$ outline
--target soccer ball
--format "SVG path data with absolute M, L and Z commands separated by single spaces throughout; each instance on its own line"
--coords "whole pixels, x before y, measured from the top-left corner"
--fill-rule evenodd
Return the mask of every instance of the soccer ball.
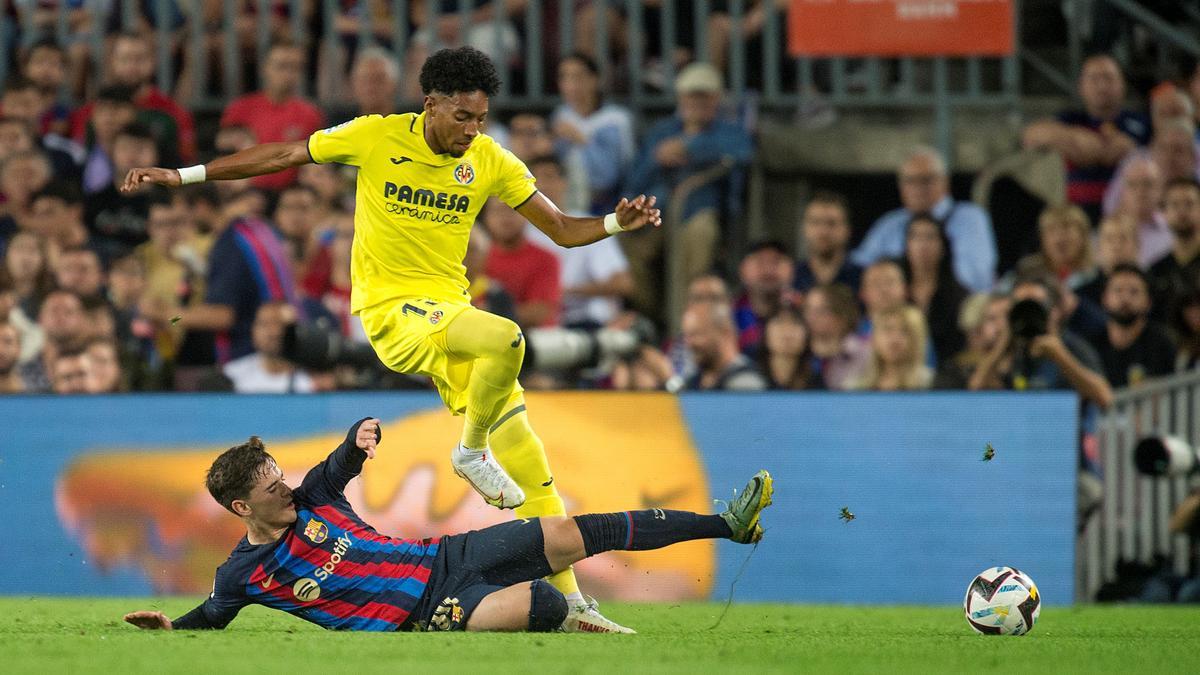
M 1041 598 L 1035 583 L 1028 575 L 1014 568 L 998 566 L 984 570 L 972 580 L 968 587 L 964 601 L 965 619 L 977 633 L 996 635 L 1022 635 L 1032 630 L 1039 615 Z

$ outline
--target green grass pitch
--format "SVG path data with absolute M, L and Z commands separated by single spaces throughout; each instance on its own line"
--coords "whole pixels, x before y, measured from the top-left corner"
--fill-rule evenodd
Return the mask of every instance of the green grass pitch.
M 722 603 L 656 604 L 606 604 L 603 610 L 613 618 L 641 631 L 635 636 L 544 634 L 377 634 L 328 632 L 294 618 L 258 607 L 248 608 L 225 632 L 143 632 L 119 621 L 124 611 L 155 608 L 175 617 L 194 606 L 195 599 L 88 599 L 0 597 L 0 673 L 189 673 L 332 673 L 601 673 L 605 675 L 811 672 L 912 673 L 1199 673 L 1200 665 L 1200 607 L 1140 606 L 1045 608 L 1032 634 L 1015 638 L 974 635 L 956 607 L 858 607 L 768 604 L 734 604 L 717 630 L 710 629 L 723 607 Z

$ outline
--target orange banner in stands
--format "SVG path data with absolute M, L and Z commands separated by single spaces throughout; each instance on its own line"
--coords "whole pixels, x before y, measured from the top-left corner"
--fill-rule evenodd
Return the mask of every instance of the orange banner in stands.
M 999 56 L 1012 54 L 1014 49 L 1013 12 L 1012 0 L 791 0 L 788 17 L 790 54 L 798 56 Z

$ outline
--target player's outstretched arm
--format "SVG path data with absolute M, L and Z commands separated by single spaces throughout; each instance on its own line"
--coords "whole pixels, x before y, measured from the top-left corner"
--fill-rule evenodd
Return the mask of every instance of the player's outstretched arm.
M 172 630 L 173 626 L 172 621 L 165 615 L 161 612 L 155 611 L 138 611 L 125 614 L 123 620 L 139 628 L 151 630 L 159 629 L 164 630 Z
M 553 202 L 539 192 L 535 194 L 517 209 L 523 217 L 548 236 L 559 246 L 568 247 L 582 246 L 621 232 L 633 231 L 649 225 L 661 226 L 661 215 L 659 209 L 655 208 L 656 197 L 640 195 L 633 199 L 622 198 L 613 213 L 602 217 L 574 217 L 563 214 Z
M 306 139 L 292 142 L 260 144 L 216 159 L 203 166 L 201 177 L 188 182 L 198 182 L 202 180 L 230 180 L 252 177 L 271 173 L 312 162 Z M 129 194 L 145 184 L 152 184 L 175 187 L 183 184 L 183 175 L 180 170 L 151 167 L 131 169 L 126 177 L 120 189 Z

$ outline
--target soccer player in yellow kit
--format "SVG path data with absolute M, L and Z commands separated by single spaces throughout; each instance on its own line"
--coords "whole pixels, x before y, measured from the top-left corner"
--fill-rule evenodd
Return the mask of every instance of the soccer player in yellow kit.
M 515 509 L 519 517 L 566 515 L 541 442 L 528 423 L 522 386 L 516 381 L 524 356 L 524 337 L 515 323 L 471 306 L 463 262 L 472 225 L 489 196 L 496 196 L 562 246 L 581 246 L 621 232 L 662 223 L 653 196 L 624 199 L 605 217 L 570 217 L 537 190 L 533 177 L 521 161 L 482 132 L 487 119 L 489 98 L 498 91 L 499 79 L 489 58 L 471 47 L 442 50 L 427 58 L 420 75 L 425 107 L 421 114 L 363 116 L 313 134 L 305 141 L 261 144 L 198 166 L 179 169 L 139 168 L 129 171 L 122 188 L 128 193 L 147 183 L 171 186 L 211 180 L 244 179 L 304 164 L 336 162 L 358 167 L 354 239 L 352 253 L 352 311 L 360 316 L 369 339 L 383 363 L 395 371 L 430 376 L 452 414 L 466 414 L 462 438 L 451 454 L 455 470 L 493 506 Z M 588 632 L 633 632 L 600 615 L 594 602 L 582 596 L 571 568 L 548 578 L 566 596 L 571 607 L 564 629 Z

